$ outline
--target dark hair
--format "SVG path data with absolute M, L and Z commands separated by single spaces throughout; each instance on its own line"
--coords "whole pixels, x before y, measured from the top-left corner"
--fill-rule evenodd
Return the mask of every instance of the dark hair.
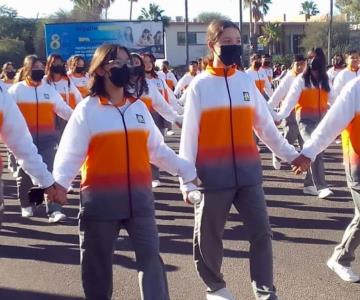
M 132 87 L 130 84 L 130 87 L 134 88 L 136 93 L 136 97 L 139 98 L 144 94 L 148 94 L 149 92 L 149 88 L 145 78 L 145 74 L 142 75 L 142 76 L 138 78 L 136 83 Z M 145 66 L 143 60 L 139 54 L 135 53 L 131 53 L 131 57 L 134 59 L 135 58 L 139 59 L 142 67 L 145 68 Z
M 74 55 L 68 60 L 67 64 L 68 62 L 68 67 L 70 72 L 72 73 L 75 69 L 77 65 L 77 64 L 79 61 L 83 61 L 84 63 L 84 67 L 86 62 L 83 56 L 79 55 Z
M 346 52 L 346 57 L 350 56 L 354 54 L 359 54 L 359 51 L 352 49 Z
M 24 59 L 22 68 L 20 69 L 19 70 L 16 76 L 15 81 L 15 82 L 19 82 L 25 80 L 26 78 L 31 76 L 31 73 L 33 65 L 37 62 L 41 62 L 42 63 L 41 59 L 39 58 L 35 55 L 27 55 Z
M 150 73 L 151 73 L 152 77 L 157 78 L 158 78 L 158 76 L 155 70 L 155 60 L 156 60 L 153 54 L 148 52 L 141 54 L 142 61 L 145 57 L 149 57 L 152 63 L 152 69 Z
M 305 57 L 304 56 L 299 54 L 300 55 L 295 55 L 294 57 L 294 61 L 297 62 L 301 62 L 306 61 Z
M 257 60 L 261 59 L 261 55 L 259 54 L 255 54 L 257 53 L 253 54 L 250 56 L 250 60 L 251 62 Z
M 60 60 L 63 64 L 65 68 L 65 62 L 61 55 L 57 54 L 50 54 L 47 59 L 45 68 L 45 72 L 47 83 L 49 84 L 54 81 L 54 75 L 52 71 L 51 70 L 51 66 L 53 66 L 55 61 L 56 60 Z M 60 74 L 63 76 L 67 79 L 69 88 L 70 86 L 70 80 L 68 77 L 64 67 L 64 73 Z
M 315 86 L 319 87 L 327 92 L 331 91 L 330 90 L 329 79 L 326 70 L 326 58 L 322 48 L 315 48 L 314 51 L 315 55 L 313 59 L 316 59 L 320 61 L 319 79 L 318 77 L 317 81 L 312 75 L 311 70 L 308 63 L 302 76 L 303 76 L 305 83 L 305 87 L 310 88 L 312 83 Z
M 89 86 L 90 96 L 98 96 L 109 97 L 105 89 L 104 78 L 103 76 L 98 75 L 96 71 L 99 67 L 103 67 L 106 62 L 110 60 L 113 60 L 117 58 L 117 51 L 120 49 L 126 52 L 129 58 L 131 57 L 129 52 L 127 48 L 120 45 L 114 44 L 103 44 L 97 48 L 94 54 L 90 64 L 89 71 L 90 80 L 89 81 Z M 131 96 L 125 88 L 124 91 L 124 96 Z
M 271 59 L 271 56 L 268 54 L 263 54 L 262 57 L 264 59 Z
M 191 61 L 190 61 L 189 65 L 198 65 L 198 61 L 193 60 Z
M 9 61 L 9 62 L 4 63 L 2 67 L 2 71 L 0 75 L 0 79 L 2 79 L 6 77 L 6 74 L 5 69 L 9 66 L 10 66 L 14 67 L 12 62 Z

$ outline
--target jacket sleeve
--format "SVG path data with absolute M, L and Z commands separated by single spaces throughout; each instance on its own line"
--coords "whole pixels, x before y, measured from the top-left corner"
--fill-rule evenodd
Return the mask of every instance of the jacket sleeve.
M 158 90 L 152 86 L 149 86 L 149 89 L 151 89 L 152 103 L 153 108 L 160 114 L 163 118 L 172 123 L 177 122 L 181 123 L 182 121 L 182 117 L 177 114 L 174 110 L 166 101 Z
M 282 103 L 280 110 L 277 115 L 277 117 L 274 121 L 279 121 L 288 117 L 291 112 L 299 100 L 303 89 L 304 87 L 304 81 L 302 77 L 303 76 L 300 76 L 295 79 L 290 88 L 289 92 Z
M 62 98 L 60 94 L 52 87 L 49 88 L 51 88 L 52 98 L 54 102 L 54 106 L 55 112 L 58 116 L 65 120 L 69 120 L 70 117 L 73 111 L 66 103 Z
M 169 103 L 172 107 L 178 114 L 182 114 L 183 113 L 183 109 L 179 104 L 176 97 L 175 96 L 174 92 L 172 91 L 165 81 L 163 81 L 165 87 L 169 98 Z
M 62 135 L 60 143 L 55 157 L 54 164 L 53 175 L 56 181 L 64 187 L 69 188 L 71 183 L 76 176 L 87 155 L 91 135 L 89 130 L 88 123 L 84 102 L 81 102 L 74 111 L 68 122 Z
M 290 163 L 296 158 L 299 154 L 292 145 L 290 145 L 286 139 L 281 135 L 272 119 L 268 106 L 265 100 L 254 84 L 253 84 L 253 92 L 255 96 L 255 114 L 254 129 L 257 135 L 271 150 L 275 154 L 282 159 Z
M 290 79 L 289 75 L 286 76 L 286 77 L 281 80 L 279 85 L 275 90 L 268 102 L 269 106 L 273 108 L 274 109 L 278 107 L 284 98 L 285 98 L 288 91 L 289 85 L 288 83 Z
M 31 177 L 34 184 L 38 184 L 42 187 L 48 187 L 54 183 L 54 180 L 46 165 L 43 161 L 41 156 L 38 154 L 38 150 L 34 144 L 31 136 L 23 116 L 15 102 L 7 92 L 0 92 L 0 98 L 4 98 L 2 100 L 4 105 L 3 116 L 3 123 L 1 129 L 1 137 L 3 141 L 15 156 L 17 159 L 19 164 Z
M 332 97 L 335 103 L 336 98 L 339 96 L 342 89 L 346 83 L 344 79 L 344 73 L 342 72 L 336 76 L 334 82 L 332 90 L 332 93 L 333 97 Z
M 351 121 L 355 117 L 356 111 L 356 103 L 359 99 L 359 95 L 356 95 L 356 86 L 360 83 L 356 80 L 356 84 L 352 82 L 346 85 L 333 105 L 326 114 L 317 127 L 311 134 L 311 139 L 305 143 L 301 152 L 305 156 L 314 161 L 317 155 L 328 147 L 335 139 L 338 135 Z
M 271 97 L 273 93 L 272 87 L 267 75 L 265 71 L 265 91 L 268 96 Z
M 173 175 L 179 175 L 185 182 L 189 182 L 196 178 L 196 173 L 194 165 L 184 159 L 179 157 L 174 151 L 165 144 L 163 137 L 159 130 L 155 124 L 149 112 L 144 108 L 144 114 L 149 116 L 146 118 L 150 121 L 149 128 L 148 147 L 149 151 L 150 161 L 151 163 Z
M 81 94 L 77 87 L 76 87 L 72 81 L 70 81 L 70 89 L 72 93 L 73 93 L 75 98 L 76 104 L 79 104 L 81 102 L 82 98 Z
M 185 86 L 185 83 L 187 74 L 185 74 L 177 83 L 175 88 L 174 93 L 177 97 L 178 96 L 181 94 L 182 90 Z

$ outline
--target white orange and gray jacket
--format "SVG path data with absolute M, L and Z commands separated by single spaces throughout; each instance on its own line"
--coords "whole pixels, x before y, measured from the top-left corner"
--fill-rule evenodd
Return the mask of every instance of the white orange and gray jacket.
M 297 76 L 294 71 L 288 71 L 284 78 L 282 78 L 279 84 L 270 98 L 268 102 L 269 106 L 274 109 L 279 107 L 281 102 L 285 99 L 286 96 L 289 91 L 292 84 Z
M 303 122 L 307 121 L 314 122 L 319 122 L 323 117 L 326 113 L 329 105 L 333 102 L 332 93 L 326 91 L 321 88 L 312 86 L 308 88 L 305 85 L 305 81 L 303 75 L 296 77 L 296 78 L 291 86 L 289 91 L 287 95 L 281 105 L 280 110 L 277 114 L 274 119 L 277 121 L 287 118 L 293 109 L 295 108 L 296 116 L 297 120 Z
M 179 81 L 176 86 L 174 93 L 176 96 L 180 96 L 187 88 L 190 85 L 191 81 L 196 77 L 191 74 L 191 73 L 188 72 L 183 75 L 183 76 Z
M 289 163 L 299 155 L 294 148 L 281 136 L 272 119 L 266 102 L 248 75 L 233 68 L 228 70 L 225 77 L 224 69 L 215 68 L 208 66 L 206 71 L 196 76 L 188 88 L 180 146 L 180 156 L 196 165 L 198 176 L 204 188 L 209 189 L 219 189 L 260 184 L 262 180 L 262 170 L 260 158 L 253 134 L 253 129 L 259 137 L 275 154 Z M 182 190 L 190 189 L 190 185 L 182 184 Z
M 195 167 L 188 162 L 180 158 L 165 144 L 162 136 L 144 103 L 140 99 L 132 103 L 127 99 L 128 106 L 122 112 L 120 107 L 116 107 L 107 98 L 88 97 L 77 106 L 64 131 L 55 159 L 53 172 L 55 180 L 67 189 L 81 167 L 82 180 L 81 185 L 81 213 L 84 218 L 116 219 L 150 215 L 154 215 L 154 207 L 151 183 L 152 179 L 150 162 L 162 169 L 174 175 L 180 175 L 187 181 L 193 180 L 196 176 Z
M 357 188 L 360 188 L 360 100 L 360 77 L 358 77 L 349 82 L 343 89 L 333 105 L 312 134 L 310 140 L 305 143 L 302 153 L 313 160 L 315 160 L 316 156 L 330 145 L 342 130 L 342 141 L 344 164 L 348 175 L 347 180 L 352 184 L 357 185 Z
M 178 82 L 174 74 L 174 73 L 169 70 L 168 72 L 158 71 L 157 74 L 159 77 L 160 78 L 164 80 L 167 84 L 171 90 L 174 90 Z
M 348 67 L 339 72 L 334 81 L 333 90 L 333 95 L 335 100 L 339 95 L 344 86 L 353 79 L 359 76 L 360 76 L 360 69 L 356 71 L 352 70 Z
M 9 94 L 13 97 L 24 117 L 31 134 L 38 148 L 43 141 L 45 143 L 49 140 L 56 138 L 57 134 L 55 126 L 55 115 L 67 120 L 71 117 L 72 110 L 63 100 L 59 93 L 52 87 L 46 83 L 42 83 L 39 85 L 34 85 L 30 80 L 25 80 L 15 84 L 8 90 Z
M 47 167 L 39 154 L 30 134 L 23 116 L 11 96 L 6 92 L 0 83 L 0 133 L 1 139 L 15 156 L 19 164 L 31 177 L 34 184 L 38 184 L 43 187 L 48 187 L 54 183 L 54 180 L 51 174 L 47 169 Z M 0 159 L 0 175 L 2 171 L 2 163 Z
M 269 98 L 271 96 L 273 92 L 270 81 L 269 80 L 267 74 L 263 69 L 259 69 L 258 71 L 251 69 L 247 69 L 246 72 L 250 77 L 253 81 L 258 89 L 262 95 L 266 94 Z
M 89 93 L 88 85 L 89 81 L 89 77 L 88 74 L 82 75 L 78 75 L 74 73 L 68 73 L 68 76 L 70 79 L 80 92 L 82 97 L 83 98 L 87 97 Z

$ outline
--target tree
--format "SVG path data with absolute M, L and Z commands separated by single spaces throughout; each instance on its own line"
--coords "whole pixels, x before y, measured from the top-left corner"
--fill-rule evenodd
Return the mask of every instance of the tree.
M 329 22 L 308 22 L 305 27 L 305 35 L 301 42 L 301 46 L 307 50 L 313 47 L 322 47 L 326 55 L 327 55 L 328 24 Z M 334 53 L 340 52 L 343 53 L 352 48 L 352 44 L 350 38 L 350 30 L 348 24 L 344 22 L 333 22 L 333 32 L 331 44 L 331 52 Z
M 259 43 L 260 43 L 269 48 L 269 53 L 271 56 L 274 51 L 274 49 L 275 43 L 280 41 L 282 36 L 282 28 L 280 23 L 272 23 L 271 22 L 264 24 L 266 25 L 262 27 L 262 31 L 263 33 L 258 39 Z
M 154 3 L 150 3 L 148 9 L 144 8 L 141 9 L 141 14 L 138 18 L 138 20 L 145 20 L 158 21 L 162 21 L 164 25 L 164 27 L 167 27 L 168 26 L 170 21 L 170 17 L 165 16 L 161 15 L 165 12 L 158 5 Z
M 209 23 L 214 20 L 227 20 L 229 21 L 232 20 L 228 17 L 217 12 L 202 12 L 197 16 L 197 20 L 200 22 L 205 23 Z
M 360 22 L 360 1 L 358 0 L 336 0 L 336 7 L 340 9 L 341 12 L 347 14 L 350 20 L 356 22 Z
M 22 61 L 24 57 L 26 54 L 24 41 L 22 41 L 14 39 L 1 39 L 0 42 L 0 60 L 1 62 L 5 62 L 9 61 L 13 62 L 15 66 L 20 66 L 22 65 Z
M 108 14 L 108 10 L 111 5 L 112 4 L 116 1 L 114 0 L 102 0 L 100 4 L 105 11 L 105 20 L 107 20 L 108 16 L 107 18 Z M 131 3 L 132 5 L 132 0 Z
M 319 11 L 316 3 L 312 1 L 303 1 L 305 2 L 301 3 L 301 9 L 300 14 L 306 15 L 305 16 L 305 20 L 307 21 L 312 16 L 318 15 L 320 13 Z
M 105 13 L 105 19 L 107 19 L 107 12 L 112 3 L 116 0 L 70 0 L 74 3 L 74 7 L 72 11 L 73 16 L 77 19 L 82 20 L 100 20 L 102 15 L 103 9 Z

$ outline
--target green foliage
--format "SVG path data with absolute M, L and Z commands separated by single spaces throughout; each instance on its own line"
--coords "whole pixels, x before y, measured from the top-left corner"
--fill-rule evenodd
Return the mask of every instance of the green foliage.
M 217 12 L 203 12 L 199 14 L 198 13 L 197 20 L 200 22 L 205 23 L 209 23 L 214 20 L 226 20 L 230 21 L 231 19 L 228 17 Z
M 358 0 L 336 0 L 336 5 L 340 10 L 343 13 L 347 14 L 353 22 L 360 22 L 360 1 Z
M 321 47 L 327 56 L 328 38 L 328 30 L 329 24 L 325 22 L 312 22 L 306 24 L 305 31 L 305 37 L 302 39 L 301 46 L 307 50 L 313 47 Z M 331 52 L 334 53 L 339 51 L 344 52 L 348 50 L 350 46 L 350 31 L 348 23 L 340 22 L 334 22 L 333 25 L 332 37 L 331 46 Z
M 306 21 L 312 16 L 314 16 L 320 13 L 318 9 L 317 4 L 313 1 L 303 1 L 305 2 L 301 3 L 301 9 L 300 14 L 301 14 L 305 15 Z
M 272 58 L 273 65 L 280 64 L 280 65 L 284 65 L 288 67 L 290 67 L 294 58 L 294 56 L 289 54 L 285 55 L 273 55 Z
M 26 54 L 24 41 L 22 41 L 14 39 L 1 39 L 0 42 L 0 65 L 8 61 L 12 61 L 17 67 L 22 65 L 22 63 L 23 59 Z
M 150 3 L 148 9 L 147 9 L 143 7 L 141 10 L 141 14 L 138 18 L 138 20 L 145 20 L 158 21 L 162 21 L 165 27 L 169 26 L 170 18 L 171 17 L 163 16 L 164 10 L 160 8 L 160 6 L 154 3 Z

